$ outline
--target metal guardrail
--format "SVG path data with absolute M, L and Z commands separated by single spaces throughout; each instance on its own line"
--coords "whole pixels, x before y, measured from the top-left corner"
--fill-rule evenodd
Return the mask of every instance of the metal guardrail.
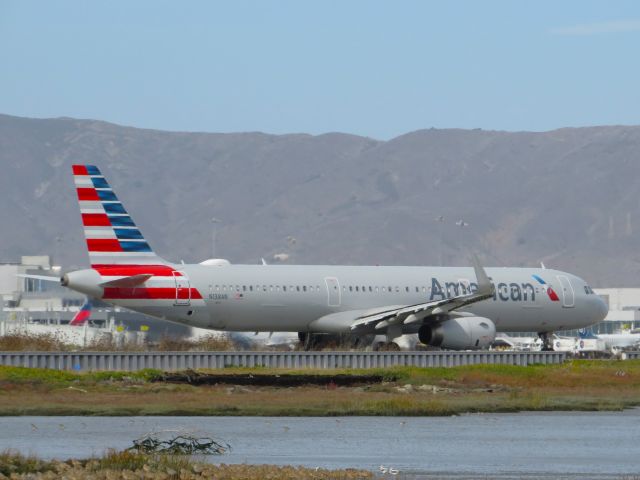
M 363 352 L 330 352 L 68 352 L 0 352 L 0 365 L 82 371 L 136 371 L 148 368 L 170 371 L 190 369 L 218 369 L 230 367 L 259 367 L 293 369 L 313 368 L 318 369 L 351 368 L 359 369 L 401 366 L 428 367 L 449 367 L 482 364 L 501 364 L 525 366 L 533 364 L 558 364 L 565 361 L 567 355 L 562 352 Z

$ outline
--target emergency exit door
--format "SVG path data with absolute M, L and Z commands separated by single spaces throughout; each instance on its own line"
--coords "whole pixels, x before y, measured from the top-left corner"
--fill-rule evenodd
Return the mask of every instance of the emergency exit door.
M 336 277 L 325 277 L 325 283 L 327 288 L 328 296 L 328 306 L 333 307 L 340 306 L 341 302 L 341 294 L 339 282 Z
M 563 297 L 563 307 L 569 308 L 575 306 L 575 293 L 572 285 L 568 277 L 562 275 L 557 276 L 560 283 Z
M 175 284 L 175 300 L 174 305 L 190 305 L 190 283 L 188 277 L 182 272 L 174 271 L 173 273 Z

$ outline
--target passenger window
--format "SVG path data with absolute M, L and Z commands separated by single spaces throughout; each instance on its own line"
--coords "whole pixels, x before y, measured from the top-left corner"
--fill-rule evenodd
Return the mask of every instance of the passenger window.
M 385 293 L 386 291 L 386 287 L 382 287 L 382 292 Z
M 407 294 L 409 292 L 409 288 L 407 285 L 406 290 Z
M 253 289 L 253 286 L 250 285 L 249 288 L 249 289 L 252 293 Z
M 305 286 L 303 286 L 303 291 L 306 292 L 307 291 L 307 287 Z
M 367 287 L 369 288 L 369 292 L 372 292 L 372 287 L 371 286 Z
M 379 293 L 379 287 L 376 286 L 375 288 L 375 292 L 378 293 Z
M 360 291 L 359 290 L 359 286 L 356 286 L 355 289 L 356 292 Z
M 280 292 L 280 286 L 278 286 L 280 285 L 276 286 L 276 291 L 279 292 Z
M 353 291 L 353 287 L 351 286 L 349 286 L 349 291 L 353 292 L 351 291 Z
M 285 286 L 282 287 L 284 293 L 285 292 L 287 291 L 287 287 Z
M 265 285 L 263 285 L 263 291 L 266 292 L 267 290 L 267 286 Z
M 226 291 L 226 286 L 223 285 L 222 288 L 223 291 Z
M 296 286 L 296 289 L 299 293 L 300 291 L 300 286 Z

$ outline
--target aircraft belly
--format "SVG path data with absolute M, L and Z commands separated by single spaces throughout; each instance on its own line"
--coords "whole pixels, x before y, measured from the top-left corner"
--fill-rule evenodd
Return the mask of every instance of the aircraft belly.
M 218 304 L 210 306 L 211 318 L 215 323 L 224 324 L 219 327 L 231 331 L 305 331 L 308 324 L 326 313 L 328 308 L 320 305 L 306 305 L 256 301 L 245 299 L 244 303 L 236 302 L 225 304 Z

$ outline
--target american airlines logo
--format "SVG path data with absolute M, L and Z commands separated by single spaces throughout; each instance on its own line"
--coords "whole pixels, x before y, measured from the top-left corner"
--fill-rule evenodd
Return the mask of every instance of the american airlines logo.
M 536 299 L 536 286 L 530 282 L 522 283 L 518 283 L 514 282 L 508 283 L 501 282 L 494 285 L 495 289 L 493 300 L 521 302 L 519 301 L 529 301 L 534 302 Z M 429 301 L 442 300 L 460 295 L 470 294 L 477 291 L 478 287 L 477 283 L 464 281 L 454 282 L 441 282 L 436 278 L 432 276 L 431 283 L 430 296 Z M 548 294 L 549 298 L 553 301 L 560 301 L 554 290 L 543 279 L 537 275 L 533 275 L 533 278 L 541 285 L 541 289 Z
M 559 297 L 558 296 L 551 286 L 548 286 L 544 280 L 539 276 L 535 274 L 531 276 L 540 283 L 546 291 L 550 299 L 555 302 L 559 301 Z

